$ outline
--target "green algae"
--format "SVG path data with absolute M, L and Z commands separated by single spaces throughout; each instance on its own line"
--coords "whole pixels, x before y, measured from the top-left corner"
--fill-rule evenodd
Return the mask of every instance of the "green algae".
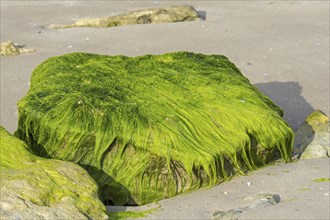
M 311 189 L 309 188 L 300 188 L 299 191 L 304 192 L 305 191 L 309 191 Z
M 157 210 L 159 208 L 153 208 L 153 209 L 141 211 L 131 211 L 113 212 L 109 212 L 109 216 L 111 220 L 121 220 L 135 218 L 144 218 L 148 215 Z
M 226 57 L 219 55 L 206 55 L 187 52 L 177 52 L 160 55 L 148 55 L 137 57 L 114 56 L 80 53 L 76 53 L 50 58 L 38 66 L 32 73 L 30 89 L 25 97 L 18 102 L 19 118 L 17 136 L 28 143 L 31 148 L 38 155 L 72 161 L 85 167 L 97 181 L 100 187 L 100 195 L 104 199 L 111 199 L 117 206 L 127 203 L 141 205 L 206 186 L 213 186 L 229 178 L 237 173 L 243 174 L 248 170 L 252 170 L 269 163 L 278 153 L 286 162 L 291 160 L 293 133 L 282 118 L 283 114 L 282 110 L 250 83 L 234 65 Z
M 145 213 L 126 211 L 128 212 L 111 212 L 109 215 L 110 219 L 115 220 L 121 220 L 131 218 L 143 218 L 149 213 Z
M 98 197 L 97 191 L 98 191 L 97 185 L 87 172 L 77 165 L 72 163 L 57 160 L 40 158 L 32 154 L 26 144 L 22 141 L 11 135 L 0 125 L 0 149 L 0 166 L 1 202 L 2 206 L 1 214 L 1 218 L 14 218 L 13 216 L 21 215 L 22 218 L 38 218 L 47 216 L 51 216 L 50 212 L 54 211 L 56 216 L 56 209 L 61 210 L 60 217 L 72 218 L 72 214 L 76 218 L 87 216 L 93 219 L 107 219 L 106 209 Z M 20 210 L 19 202 L 15 205 L 17 201 L 23 200 L 26 204 L 32 203 L 25 206 L 24 210 Z M 66 210 L 69 214 L 69 216 L 64 215 Z M 53 209 L 50 207 L 57 207 Z
M 317 183 L 322 182 L 329 182 L 330 180 L 330 178 L 318 178 L 312 181 L 315 182 L 319 182 Z

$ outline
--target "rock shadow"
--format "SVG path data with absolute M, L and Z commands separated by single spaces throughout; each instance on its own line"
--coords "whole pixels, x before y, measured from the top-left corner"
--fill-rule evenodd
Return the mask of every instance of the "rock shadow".
M 201 10 L 197 10 L 198 15 L 200 16 L 201 20 L 206 21 L 206 11 Z
M 310 114 L 315 110 L 306 100 L 302 95 L 302 88 L 298 82 L 271 82 L 269 83 L 258 83 L 254 85 L 271 99 L 275 103 L 284 110 L 284 118 L 288 123 L 294 131 L 299 127 L 308 116 Z
M 116 198 L 121 198 L 128 201 L 122 206 L 119 206 L 120 211 L 125 211 L 125 206 L 137 206 L 137 204 L 133 199 L 128 189 L 113 178 L 107 174 L 107 173 L 100 169 L 90 165 L 81 165 L 83 168 L 87 170 L 94 180 L 102 180 L 102 182 L 108 183 L 110 184 L 101 185 L 98 183 L 99 188 L 98 193 L 99 194 L 99 198 L 105 205 L 106 206 L 116 206 L 116 201 L 113 200 Z
M 311 143 L 312 143 L 315 137 L 315 132 L 312 126 L 311 127 L 308 123 L 304 123 L 295 133 L 294 144 L 293 148 L 292 157 L 295 158 L 300 159 L 303 153 L 309 145 Z

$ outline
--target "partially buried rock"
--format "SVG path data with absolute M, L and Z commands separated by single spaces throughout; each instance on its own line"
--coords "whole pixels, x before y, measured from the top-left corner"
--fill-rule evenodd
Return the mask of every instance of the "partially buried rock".
M 27 53 L 32 53 L 36 51 L 35 49 L 24 48 L 24 46 L 19 46 L 15 44 L 11 41 L 1 42 L 0 55 L 3 56 L 13 56 L 22 54 Z
M 36 154 L 75 162 L 85 167 L 98 182 L 104 200 L 111 199 L 116 205 L 131 204 L 145 204 L 205 186 L 213 186 L 237 173 L 243 173 L 266 164 L 278 155 L 287 161 L 291 159 L 293 136 L 292 131 L 282 117 L 282 110 L 250 83 L 226 57 L 219 55 L 206 55 L 187 52 L 177 52 L 160 55 L 146 55 L 138 57 L 114 56 L 80 53 L 76 53 L 50 58 L 33 70 L 30 89 L 25 97 L 18 103 L 19 115 L 19 123 L 16 135 L 29 144 Z
M 329 117 L 325 115 L 322 111 L 318 110 L 310 114 L 304 122 L 302 126 L 295 132 L 295 137 L 294 150 L 293 155 L 297 156 L 301 159 L 305 159 L 320 158 L 329 157 L 330 153 L 330 148 L 329 144 L 330 140 L 330 126 Z
M 249 205 L 249 206 L 236 208 L 225 211 L 215 211 L 213 214 L 212 218 L 216 220 L 219 220 L 224 219 L 229 220 L 240 219 L 239 217 L 243 212 L 252 211 L 255 209 L 269 207 L 267 206 L 277 205 L 280 201 L 280 196 L 276 194 L 273 194 L 268 193 L 264 194 L 258 194 L 249 196 L 245 198 L 244 199 L 244 200 L 253 199 L 254 201 L 253 203 Z
M 99 199 L 97 193 L 97 185 L 84 169 L 73 163 L 50 159 L 46 159 L 38 157 L 32 154 L 24 142 L 9 134 L 4 128 L 0 126 L 0 145 L 1 149 L 0 153 L 0 177 L 1 190 L 0 197 L 0 218 L 3 219 L 108 219 L 105 207 Z
M 108 17 L 90 18 L 86 18 L 79 20 L 72 24 L 66 25 L 62 25 L 54 24 L 49 26 L 49 28 L 54 29 L 59 29 L 77 27 L 110 27 L 126 25 L 135 24 L 161 23 L 178 22 L 189 21 L 200 20 L 200 17 L 198 13 L 193 7 L 189 6 L 173 6 L 171 7 L 155 9 L 149 9 L 130 12 L 123 14 Z

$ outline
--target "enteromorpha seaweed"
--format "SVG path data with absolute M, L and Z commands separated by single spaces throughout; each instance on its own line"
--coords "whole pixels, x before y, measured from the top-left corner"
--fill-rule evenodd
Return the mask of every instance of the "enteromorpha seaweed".
M 110 56 L 82 53 L 76 53 L 50 58 L 38 66 L 32 73 L 31 86 L 26 96 L 18 103 L 19 113 L 19 122 L 17 135 L 28 143 L 38 155 L 73 161 L 85 167 L 97 181 L 102 189 L 100 195 L 105 199 L 110 199 L 117 205 L 128 203 L 145 204 L 205 186 L 212 186 L 237 173 L 242 173 L 266 164 L 277 152 L 285 161 L 290 161 L 292 148 L 293 133 L 282 118 L 283 112 L 273 102 L 254 87 L 226 57 L 219 55 L 206 55 L 187 52 L 176 52 L 160 55 L 147 55 L 136 57 Z

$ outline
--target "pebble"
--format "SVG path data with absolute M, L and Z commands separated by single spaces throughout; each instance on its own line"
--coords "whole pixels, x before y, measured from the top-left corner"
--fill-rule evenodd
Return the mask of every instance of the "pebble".
M 247 186 L 251 186 L 252 184 L 252 182 L 247 182 Z

